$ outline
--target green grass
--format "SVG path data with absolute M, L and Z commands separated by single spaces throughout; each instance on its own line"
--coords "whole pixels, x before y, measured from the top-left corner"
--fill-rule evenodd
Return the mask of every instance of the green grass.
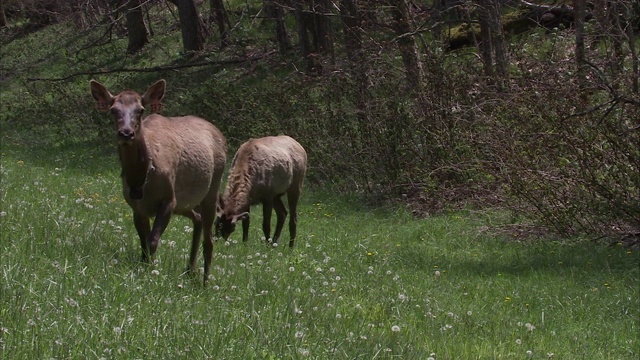
M 351 196 L 339 196 L 320 189 L 308 189 L 302 200 L 298 242 L 293 251 L 285 247 L 269 248 L 261 242 L 259 211 L 254 211 L 250 241 L 243 245 L 236 232 L 229 243 L 216 243 L 211 282 L 204 288 L 199 277 L 183 276 L 189 244 L 189 221 L 175 216 L 165 234 L 154 266 L 138 264 L 139 248 L 129 209 L 121 198 L 116 156 L 105 149 L 83 146 L 41 150 L 12 144 L 2 148 L 1 216 L 2 294 L 0 320 L 3 359 L 60 358 L 361 358 L 451 359 L 526 358 L 560 358 L 635 359 L 639 354 L 639 252 L 577 240 L 572 242 L 549 241 L 515 242 L 490 236 L 482 230 L 491 214 L 456 213 L 417 221 L 400 208 L 368 209 Z

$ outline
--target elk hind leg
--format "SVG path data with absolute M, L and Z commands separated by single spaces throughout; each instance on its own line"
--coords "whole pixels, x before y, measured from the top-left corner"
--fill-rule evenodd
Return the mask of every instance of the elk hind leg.
M 187 268 L 187 273 L 194 273 L 196 268 L 196 263 L 198 252 L 202 231 L 202 217 L 200 212 L 198 210 L 200 209 L 195 209 L 180 214 L 192 220 L 193 226 L 192 242 L 190 251 L 189 262 Z
M 300 191 L 297 189 L 290 189 L 287 194 L 287 198 L 290 214 L 289 225 L 290 239 L 289 246 L 292 247 L 294 246 L 295 240 L 297 233 L 297 205 L 300 195 Z
M 274 210 L 275 208 L 277 222 L 274 237 L 274 243 L 279 239 L 284 225 L 285 219 L 287 215 L 287 211 L 282 200 L 281 194 L 274 199 Z

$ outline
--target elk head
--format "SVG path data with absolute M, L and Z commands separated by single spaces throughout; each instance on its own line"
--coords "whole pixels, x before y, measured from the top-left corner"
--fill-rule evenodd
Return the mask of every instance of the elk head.
M 161 101 L 165 93 L 166 84 L 166 80 L 160 80 L 150 86 L 144 94 L 140 95 L 134 91 L 126 90 L 114 96 L 108 90 L 105 86 L 92 79 L 90 83 L 92 96 L 96 101 L 96 109 L 111 112 L 115 119 L 116 132 L 117 138 L 120 144 L 131 144 L 141 135 L 141 126 L 143 111 L 148 107 L 151 112 L 160 112 L 162 108 Z
M 235 230 L 237 222 L 245 220 L 249 217 L 249 212 L 243 212 L 239 214 L 232 214 L 228 212 L 230 211 L 225 211 L 225 207 L 222 196 L 219 196 L 217 206 L 217 214 L 214 225 L 216 234 L 217 237 L 221 237 L 226 240 Z

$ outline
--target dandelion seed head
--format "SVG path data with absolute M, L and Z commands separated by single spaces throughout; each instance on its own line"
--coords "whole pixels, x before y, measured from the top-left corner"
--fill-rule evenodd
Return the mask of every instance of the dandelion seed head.
M 398 332 L 400 331 L 400 327 L 397 325 L 393 325 L 391 328 L 392 331 L 394 332 Z

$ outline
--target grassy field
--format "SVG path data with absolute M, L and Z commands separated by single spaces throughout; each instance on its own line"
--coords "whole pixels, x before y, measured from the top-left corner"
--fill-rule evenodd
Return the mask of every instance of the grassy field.
M 43 149 L 5 143 L 2 148 L 0 230 L 2 289 L 0 320 L 2 359 L 63 358 L 258 358 L 262 359 L 323 358 L 487 359 L 491 358 L 634 359 L 640 354 L 639 329 L 639 252 L 582 241 L 514 241 L 495 237 L 485 230 L 488 224 L 505 223 L 500 213 L 456 213 L 416 221 L 402 208 L 371 209 L 357 204 L 357 199 L 310 187 L 302 200 L 297 247 L 268 247 L 260 241 L 259 219 L 252 221 L 251 240 L 243 245 L 236 231 L 228 243 L 216 243 L 211 282 L 203 288 L 200 277 L 184 276 L 190 233 L 188 220 L 174 217 L 161 243 L 155 265 L 138 264 L 139 249 L 129 210 L 122 200 L 115 150 L 97 146 L 80 146 Z

